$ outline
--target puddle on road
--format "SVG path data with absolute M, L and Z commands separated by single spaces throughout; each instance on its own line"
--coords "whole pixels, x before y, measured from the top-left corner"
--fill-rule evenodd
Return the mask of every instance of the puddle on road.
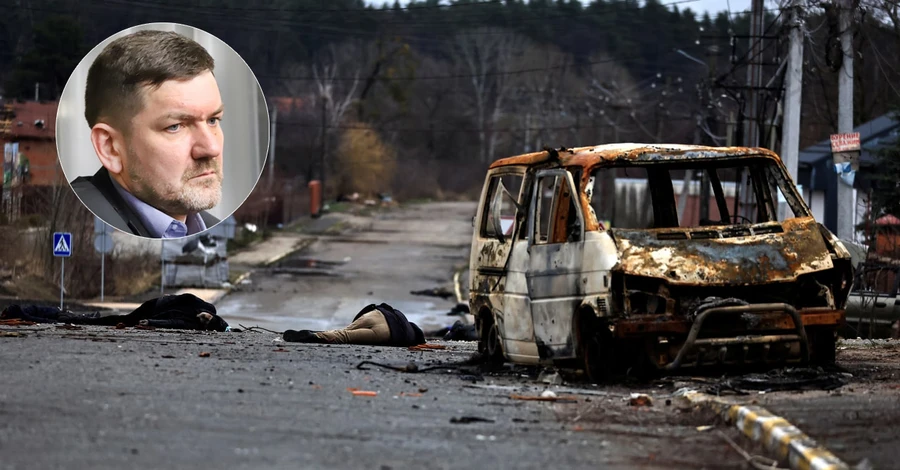
M 326 276 L 343 277 L 343 274 L 334 269 L 347 263 L 349 259 L 339 260 L 324 260 L 312 258 L 289 258 L 278 263 L 268 269 L 269 272 L 276 274 L 286 274 L 296 276 Z
M 309 268 L 332 269 L 338 266 L 347 264 L 348 260 L 342 260 L 338 261 L 334 260 L 324 260 L 312 258 L 291 258 L 275 264 L 277 268 Z

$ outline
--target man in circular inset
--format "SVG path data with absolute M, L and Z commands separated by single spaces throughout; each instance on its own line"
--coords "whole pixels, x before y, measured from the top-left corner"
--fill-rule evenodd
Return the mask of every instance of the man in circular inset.
M 106 46 L 89 69 L 85 94 L 85 116 L 91 129 L 91 142 L 103 167 L 91 177 L 80 177 L 72 181 L 72 188 L 87 207 L 105 222 L 123 231 L 150 238 L 177 238 L 201 232 L 218 223 L 217 219 L 205 211 L 217 205 L 221 197 L 222 183 L 223 134 L 220 125 L 223 113 L 223 104 L 213 71 L 214 60 L 204 48 L 193 40 L 173 32 L 140 31 L 117 39 Z

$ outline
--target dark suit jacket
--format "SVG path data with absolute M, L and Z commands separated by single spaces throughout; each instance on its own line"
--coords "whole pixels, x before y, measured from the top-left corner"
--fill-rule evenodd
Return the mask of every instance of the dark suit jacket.
M 87 208 L 106 223 L 124 232 L 150 238 L 160 238 L 153 234 L 145 227 L 137 213 L 120 195 L 114 186 L 106 168 L 102 168 L 90 177 L 79 177 L 71 182 L 72 188 Z M 199 214 L 208 228 L 217 224 L 219 220 L 204 210 Z

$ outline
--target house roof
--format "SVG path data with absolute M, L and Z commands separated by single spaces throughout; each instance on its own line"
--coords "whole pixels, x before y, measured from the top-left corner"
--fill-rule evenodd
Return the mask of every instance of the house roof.
M 17 139 L 21 138 L 30 139 L 55 139 L 56 123 L 58 102 L 12 102 L 5 105 L 0 112 L 0 133 L 3 137 Z
M 860 144 L 861 148 L 860 165 L 873 164 L 876 160 L 875 152 L 880 147 L 900 136 L 900 124 L 893 114 L 886 114 L 858 126 L 853 130 L 860 133 Z M 812 166 L 824 159 L 832 159 L 830 137 L 799 151 L 799 165 Z
M 304 107 L 305 101 L 303 98 L 287 96 L 277 96 L 270 99 L 271 103 L 276 107 L 279 113 L 288 114 L 300 110 Z

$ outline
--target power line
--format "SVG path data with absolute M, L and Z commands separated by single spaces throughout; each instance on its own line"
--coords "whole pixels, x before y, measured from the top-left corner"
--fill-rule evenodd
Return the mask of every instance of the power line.
M 381 14 L 386 13 L 393 14 L 404 11 L 409 12 L 416 11 L 460 9 L 466 7 L 512 8 L 501 3 L 492 1 L 430 5 L 417 5 L 411 4 L 406 6 L 386 8 L 365 7 L 361 8 L 282 8 L 236 7 L 219 5 L 214 8 L 221 10 L 249 13 L 255 12 L 262 13 L 266 12 L 311 13 L 355 13 L 368 14 L 377 13 Z M 210 6 L 180 5 L 144 0 L 127 2 L 132 4 L 143 3 L 153 8 L 187 9 L 202 10 L 207 14 Z M 629 8 L 630 4 L 620 3 L 602 5 L 606 8 L 612 7 L 627 10 L 639 10 L 643 8 L 640 4 Z M 676 0 L 660 5 L 667 7 L 690 3 L 694 3 L 701 0 Z M 579 14 L 559 16 L 581 16 Z M 523 4 L 526 9 L 531 7 Z M 109 2 L 109 0 L 100 0 L 104 2 Z
M 624 59 L 610 58 L 578 64 L 565 63 L 561 64 L 539 67 L 527 68 L 515 70 L 502 70 L 487 72 L 480 74 L 462 74 L 440 75 L 413 77 L 377 77 L 377 80 L 392 81 L 405 81 L 461 79 L 485 76 L 492 76 L 517 75 L 538 72 L 544 72 L 552 70 L 567 68 L 572 68 L 613 63 L 623 65 L 635 61 L 643 61 L 644 57 L 635 57 L 631 59 Z M 318 80 L 329 81 L 348 81 L 365 80 L 360 77 L 338 76 L 327 79 L 319 78 L 312 76 L 294 76 L 261 74 L 256 77 L 268 79 L 281 80 L 314 81 Z M 661 69 L 654 69 L 661 73 Z

